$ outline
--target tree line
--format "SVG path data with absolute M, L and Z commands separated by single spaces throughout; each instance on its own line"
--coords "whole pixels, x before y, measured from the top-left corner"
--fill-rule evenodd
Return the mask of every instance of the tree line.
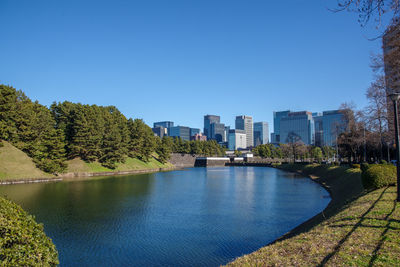
M 49 108 L 31 100 L 21 91 L 10 86 L 0 85 L 0 140 L 6 140 L 29 155 L 41 170 L 51 173 L 60 173 L 67 169 L 66 161 L 78 157 L 88 162 L 98 161 L 104 166 L 112 169 L 116 167 L 118 163 L 123 163 L 127 157 L 137 158 L 147 163 L 156 153 L 159 161 L 163 163 L 167 162 L 172 152 L 211 155 L 220 155 L 224 154 L 224 149 L 214 141 L 201 142 L 197 141 L 184 141 L 179 138 L 166 137 L 161 139 L 154 135 L 151 128 L 140 119 L 127 118 L 114 106 L 107 106 L 87 105 L 65 101 L 61 103 L 54 102 Z

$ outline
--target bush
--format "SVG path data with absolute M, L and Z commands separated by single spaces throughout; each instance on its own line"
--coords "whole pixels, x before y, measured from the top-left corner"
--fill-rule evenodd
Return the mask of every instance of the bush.
M 56 249 L 50 238 L 47 237 L 44 232 L 41 224 L 36 223 L 33 216 L 27 214 L 21 207 L 14 203 L 1 197 L 0 200 L 0 266 L 54 266 L 59 265 L 58 254 Z
M 356 168 L 360 169 L 361 168 L 360 164 L 352 164 L 351 166 L 352 168 Z
M 380 164 L 387 164 L 388 162 L 387 161 L 382 159 L 381 161 L 380 159 Z
M 276 167 L 281 165 L 281 163 L 279 162 L 275 162 L 271 164 L 272 167 Z
M 334 160 L 333 165 L 338 166 L 341 164 L 337 161 L 335 161 Z
M 369 168 L 369 164 L 367 163 L 361 163 L 360 168 L 362 172 L 364 172 Z
M 367 170 L 362 173 L 362 181 L 364 188 L 369 189 L 376 189 L 395 184 L 397 179 L 396 168 L 395 166 L 386 164 L 377 164 L 375 165 L 371 165 Z

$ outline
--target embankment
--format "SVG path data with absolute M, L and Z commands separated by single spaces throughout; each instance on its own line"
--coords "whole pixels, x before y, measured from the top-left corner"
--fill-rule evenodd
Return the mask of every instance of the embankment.
M 344 167 L 321 165 L 298 165 L 288 164 L 278 167 L 284 170 L 298 172 L 309 176 L 329 190 L 333 199 L 324 211 L 280 238 L 271 244 L 248 255 L 242 256 L 227 265 L 232 266 L 348 266 L 370 266 L 374 265 L 399 266 L 400 262 L 400 205 L 395 202 L 395 186 L 368 192 L 362 190 L 360 170 Z

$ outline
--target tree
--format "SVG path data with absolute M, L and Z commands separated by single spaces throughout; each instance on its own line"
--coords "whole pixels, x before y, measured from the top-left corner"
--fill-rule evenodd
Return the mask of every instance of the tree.
M 387 97 L 386 92 L 385 79 L 383 75 L 379 75 L 374 82 L 373 81 L 367 91 L 366 95 L 369 103 L 365 110 L 366 118 L 366 122 L 368 123 L 369 129 L 373 131 L 378 133 L 378 141 L 379 147 L 380 159 L 382 159 L 382 143 L 383 143 L 388 130 L 387 103 Z
M 145 161 L 148 161 L 152 154 L 156 149 L 156 138 L 150 127 L 145 124 L 142 119 L 134 119 L 136 120 L 128 119 L 128 129 L 130 136 L 128 147 L 128 155 L 131 157 L 135 157 Z
M 160 140 L 158 138 L 158 145 L 156 151 L 158 155 L 158 159 L 161 163 L 165 163 L 169 160 L 172 150 L 172 142 L 170 138 L 165 136 Z
M 320 147 L 315 147 L 311 149 L 311 156 L 312 158 L 320 163 L 322 161 L 323 155 L 322 151 Z
M 333 9 L 336 12 L 346 10 L 353 11 L 359 14 L 359 20 L 358 18 L 359 23 L 363 26 L 371 19 L 369 18 L 374 18 L 377 23 L 380 24 L 382 20 L 382 16 L 387 13 L 392 14 L 392 19 L 399 15 L 400 7 L 400 0 L 337 0 L 338 8 Z
M 351 103 L 343 103 L 340 108 L 344 118 L 342 127 L 344 127 L 344 131 L 338 137 L 338 144 L 341 149 L 342 155 L 346 157 L 347 156 L 350 163 L 354 159 L 359 158 L 360 154 L 360 148 L 365 140 L 363 133 L 365 129 L 365 123 L 359 121 L 360 113 L 355 111 L 355 105 Z

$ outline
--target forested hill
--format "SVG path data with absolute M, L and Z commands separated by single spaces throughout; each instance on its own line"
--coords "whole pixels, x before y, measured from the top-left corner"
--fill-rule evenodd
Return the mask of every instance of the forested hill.
M 201 142 L 196 140 L 190 142 L 179 139 L 165 138 L 161 139 L 155 136 L 150 128 L 140 119 L 128 119 L 114 106 L 101 106 L 67 102 L 58 103 L 54 102 L 49 108 L 31 100 L 22 92 L 10 86 L 0 85 L 0 140 L 6 140 L 23 151 L 32 158 L 38 168 L 49 173 L 57 173 L 64 172 L 67 167 L 66 161 L 75 158 L 80 158 L 88 162 L 98 162 L 107 168 L 114 169 L 118 163 L 124 162 L 128 158 L 137 158 L 147 163 L 155 154 L 160 162 L 165 163 L 169 158 L 171 152 L 204 154 L 205 155 L 221 155 L 225 150 L 214 141 Z

